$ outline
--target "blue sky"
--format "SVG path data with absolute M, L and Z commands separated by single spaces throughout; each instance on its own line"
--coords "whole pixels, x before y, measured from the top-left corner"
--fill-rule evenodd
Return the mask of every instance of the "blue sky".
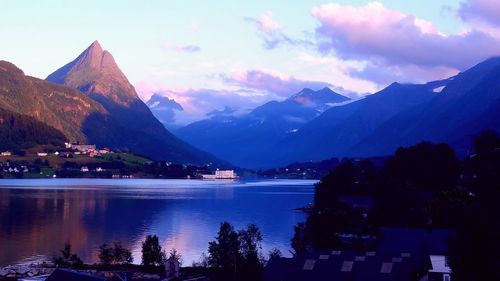
M 221 0 L 217 1 L 55 1 L 21 1 L 2 1 L 2 14 L 0 59 L 11 61 L 30 75 L 41 78 L 73 59 L 96 39 L 113 54 L 120 67 L 145 100 L 154 92 L 176 98 L 186 109 L 184 119 L 201 118 L 206 112 L 228 106 L 244 108 L 253 106 L 271 99 L 282 99 L 305 86 L 318 87 L 326 85 L 346 95 L 357 96 L 380 89 L 392 81 L 419 82 L 447 77 L 489 56 L 500 53 L 495 45 L 500 25 L 494 19 L 499 9 L 493 0 L 435 1 L 428 0 L 388 1 L 252 1 Z M 372 25 L 377 29 L 363 34 Z

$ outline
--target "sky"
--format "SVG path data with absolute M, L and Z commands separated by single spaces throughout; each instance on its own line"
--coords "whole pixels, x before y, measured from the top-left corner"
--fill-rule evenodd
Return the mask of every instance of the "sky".
M 2 13 L 0 59 L 14 63 L 27 74 L 43 79 L 58 68 L 72 60 L 95 40 L 112 53 L 119 66 L 136 88 L 141 98 L 145 101 L 154 93 L 174 98 L 185 110 L 178 114 L 178 123 L 186 123 L 204 118 L 206 113 L 227 106 L 243 111 L 271 100 L 282 100 L 306 87 L 316 90 L 326 86 L 339 93 L 356 98 L 379 90 L 393 82 L 418 83 L 450 77 L 492 56 L 500 55 L 500 5 L 497 0 L 436 0 L 324 1 L 220 0 L 214 1 L 174 0 L 168 1 L 150 0 L 144 1 L 106 0 L 69 1 L 55 0 L 34 1 L 22 0 L 13 1 L 1 0 Z

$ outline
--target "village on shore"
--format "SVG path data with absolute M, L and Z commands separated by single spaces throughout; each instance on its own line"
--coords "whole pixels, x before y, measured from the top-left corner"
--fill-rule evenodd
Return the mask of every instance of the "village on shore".
M 154 161 L 147 157 L 127 152 L 114 151 L 106 147 L 100 148 L 93 144 L 82 144 L 65 142 L 64 147 L 42 146 L 29 149 L 16 151 L 6 150 L 0 152 L 0 178 L 110 178 L 117 179 L 152 178 L 200 179 L 211 180 L 225 179 L 230 180 L 240 178 L 233 169 L 220 169 L 209 163 L 203 166 L 187 164 L 180 164 L 167 161 Z

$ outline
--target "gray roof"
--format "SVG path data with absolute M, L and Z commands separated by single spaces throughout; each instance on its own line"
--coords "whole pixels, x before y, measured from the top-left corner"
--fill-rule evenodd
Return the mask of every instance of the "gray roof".
M 399 252 L 390 253 L 357 251 L 340 251 L 340 255 L 337 251 L 320 251 L 305 256 L 294 258 L 278 258 L 270 260 L 265 269 L 264 278 L 265 281 L 305 281 L 309 280 L 322 281 L 340 280 L 363 281 L 367 280 L 374 281 L 403 281 L 410 280 L 424 272 L 428 265 L 423 257 Z M 328 258 L 324 257 L 328 254 Z

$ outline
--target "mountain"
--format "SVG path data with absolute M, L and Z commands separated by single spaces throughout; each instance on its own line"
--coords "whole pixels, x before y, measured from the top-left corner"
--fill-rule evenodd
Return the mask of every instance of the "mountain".
M 60 146 L 62 146 L 66 140 L 66 137 L 59 131 L 39 121 L 32 117 L 15 113 L 0 109 L 0 147 L 1 151 L 10 150 L 19 150 L 19 149 L 32 147 L 38 145 L 45 145 L 50 144 Z
M 145 103 L 149 108 L 155 117 L 168 129 L 174 129 L 179 128 L 175 124 L 175 115 L 176 111 L 183 111 L 183 107 L 173 99 L 169 99 L 168 97 L 162 96 L 158 94 L 153 94 L 150 99 Z
M 409 145 L 422 141 L 445 142 L 451 144 L 459 155 L 465 155 L 470 148 L 472 137 L 483 130 L 489 130 L 500 131 L 500 119 L 497 114 L 500 110 L 500 58 L 491 58 L 449 79 L 447 84 L 435 98 L 415 108 L 397 115 L 376 130 L 363 141 L 353 147 L 351 154 L 364 156 L 386 154 L 393 152 L 398 146 Z
M 39 79 L 27 76 L 21 70 L 11 63 L 4 61 L 0 61 L 0 109 L 7 114 L 15 114 L 30 117 L 33 123 L 42 123 L 62 133 L 66 139 L 75 142 L 87 142 L 89 139 L 85 131 L 91 126 L 95 125 L 90 120 L 96 120 L 105 126 L 112 121 L 98 118 L 106 114 L 106 110 L 99 104 L 77 90 L 47 82 Z
M 200 164 L 216 160 L 215 158 L 196 149 L 172 135 L 153 115 L 149 109 L 141 100 L 133 87 L 117 65 L 112 55 L 107 51 L 103 50 L 99 43 L 95 41 L 82 53 L 74 60 L 48 76 L 46 80 L 54 83 L 61 84 L 80 91 L 99 104 L 99 108 L 103 108 L 106 112 L 105 116 L 90 116 L 87 122 L 92 122 L 95 126 L 87 126 L 85 132 L 89 141 L 101 146 L 107 146 L 111 148 L 139 153 L 149 156 L 155 159 L 167 160 L 175 162 L 187 162 Z M 98 124 L 98 119 L 112 119 L 111 126 L 102 126 Z
M 161 124 L 152 114 L 148 108 L 141 100 L 138 96 L 134 88 L 129 82 L 117 65 L 112 55 L 107 51 L 103 50 L 98 41 L 95 41 L 82 53 L 74 60 L 48 76 L 46 80 L 54 83 L 61 84 L 77 89 L 86 94 L 94 100 L 101 104 L 114 118 L 131 129 L 145 132 L 159 138 L 165 137 L 168 133 L 163 129 Z
M 349 101 L 350 99 L 346 97 L 336 93 L 329 88 L 327 87 L 317 91 L 314 91 L 308 88 L 303 89 L 303 90 L 287 99 L 288 101 L 292 101 L 296 103 L 305 105 L 307 107 L 312 108 L 316 108 L 320 111 L 323 111 L 327 109 L 332 105 L 340 103 Z
M 472 138 L 485 129 L 500 132 L 500 119 L 497 114 L 500 110 L 500 58 L 491 58 L 449 79 L 419 85 L 394 83 L 381 91 L 358 101 L 330 109 L 301 128 L 294 134 L 282 140 L 257 157 L 264 163 L 278 164 L 296 161 L 314 161 L 334 156 L 339 157 L 366 157 L 390 155 L 399 147 L 413 145 L 423 141 L 450 143 L 460 157 L 469 153 Z
M 434 89 L 446 83 L 444 80 L 420 85 L 394 83 L 382 90 L 359 100 L 340 106 L 332 107 L 306 124 L 294 133 L 280 140 L 267 151 L 255 157 L 263 159 L 266 165 L 276 166 L 298 161 L 317 161 L 331 157 L 339 157 L 348 156 L 349 149 L 355 144 L 361 141 L 385 122 L 401 112 L 405 111 L 436 96 Z
M 176 135 L 190 143 L 219 157 L 244 167 L 254 167 L 264 163 L 267 159 L 260 159 L 255 156 L 260 155 L 277 141 L 296 131 L 309 121 L 318 116 L 328 108 L 349 101 L 347 97 L 338 94 L 327 88 L 316 91 L 305 89 L 283 101 L 272 101 L 256 108 L 249 113 L 242 116 L 226 114 L 232 110 L 228 108 L 222 112 L 212 113 L 210 118 L 193 123 L 176 131 Z

